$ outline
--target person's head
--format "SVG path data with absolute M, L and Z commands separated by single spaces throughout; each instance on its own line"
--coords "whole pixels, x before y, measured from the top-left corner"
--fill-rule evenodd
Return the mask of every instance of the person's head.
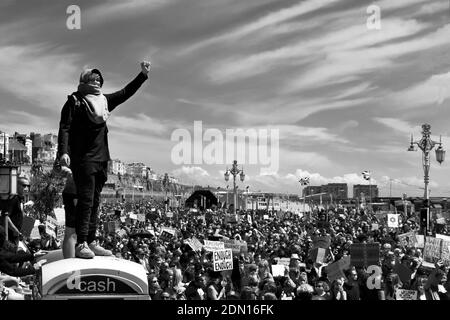
M 317 295 L 321 295 L 325 292 L 324 287 L 324 282 L 320 280 L 318 281 L 316 281 L 315 287 L 315 291 Z
M 156 289 L 154 288 L 158 288 L 160 287 L 159 284 L 158 278 L 154 274 L 149 277 L 149 285 L 150 287 Z
M 40 235 L 46 234 L 46 226 L 42 224 L 38 226 L 38 230 Z
M 103 78 L 101 72 L 97 69 L 86 69 L 81 73 L 80 78 L 80 84 L 94 85 L 95 86 L 102 87 L 103 85 Z
M 17 193 L 20 195 L 22 195 L 28 192 L 29 192 L 30 184 L 30 183 L 27 177 L 22 176 L 18 178 L 17 183 Z

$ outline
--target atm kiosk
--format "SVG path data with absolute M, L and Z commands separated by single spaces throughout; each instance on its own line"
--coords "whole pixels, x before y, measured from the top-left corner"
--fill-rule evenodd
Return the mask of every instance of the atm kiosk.
M 148 289 L 148 282 L 146 272 L 142 265 L 131 261 L 114 257 L 107 257 L 97 256 L 92 259 L 82 259 L 76 258 L 60 260 L 45 264 L 42 266 L 38 276 L 36 286 L 38 290 L 34 294 L 34 299 L 51 300 L 94 299 L 137 300 L 150 300 Z

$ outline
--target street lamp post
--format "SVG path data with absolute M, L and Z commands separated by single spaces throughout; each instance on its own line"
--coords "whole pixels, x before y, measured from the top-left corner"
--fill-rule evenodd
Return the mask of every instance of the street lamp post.
M 445 157 L 445 151 L 442 146 L 441 137 L 439 142 L 434 141 L 430 138 L 431 132 L 431 126 L 428 124 L 422 124 L 422 136 L 421 140 L 417 141 L 413 141 L 413 134 L 411 137 L 410 146 L 407 151 L 417 151 L 414 145 L 417 145 L 422 151 L 422 162 L 424 173 L 424 209 L 426 209 L 426 229 L 424 233 L 426 235 L 431 235 L 430 220 L 430 208 L 428 187 L 429 183 L 430 159 L 430 153 L 436 144 L 440 146 L 435 150 L 436 154 L 436 159 L 440 164 L 444 161 Z
M 241 182 L 245 181 L 245 175 L 243 169 L 239 169 L 237 164 L 237 160 L 234 160 L 232 166 L 231 170 L 227 168 L 226 172 L 224 174 L 225 181 L 229 182 L 229 178 L 230 174 L 233 175 L 233 185 L 234 199 L 233 214 L 236 214 L 237 198 L 236 177 L 239 173 Z

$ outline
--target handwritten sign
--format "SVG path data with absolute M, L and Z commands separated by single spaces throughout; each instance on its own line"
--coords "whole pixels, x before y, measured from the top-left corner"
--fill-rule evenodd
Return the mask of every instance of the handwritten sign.
M 277 263 L 279 265 L 283 265 L 287 267 L 289 267 L 290 263 L 290 258 L 280 258 Z
M 424 250 L 424 261 L 431 263 L 436 263 L 439 259 L 440 261 L 441 253 L 441 245 L 442 239 L 440 239 L 432 237 L 427 236 L 426 238 Z
M 173 218 L 173 212 L 168 211 L 167 213 L 166 211 L 166 217 L 169 218 Z
M 397 289 L 395 293 L 396 295 L 396 299 L 399 300 L 417 300 L 417 291 L 415 290 L 409 290 L 401 289 Z
M 378 230 L 379 230 L 379 224 L 377 223 L 372 223 L 371 226 L 371 230 L 375 230 L 373 231 Z
M 146 221 L 145 216 L 145 214 L 137 214 L 137 220 L 140 222 L 144 222 Z
M 46 233 L 56 238 L 56 230 L 58 222 L 56 220 L 49 216 L 47 216 L 47 220 L 45 222 L 46 229 Z
M 201 251 L 203 247 L 203 244 L 195 237 L 191 238 L 193 239 L 188 239 L 187 243 L 193 250 L 194 251 Z
M 225 249 L 223 250 L 218 250 L 213 252 L 213 261 L 214 271 L 219 271 L 232 270 L 233 268 L 233 257 L 232 250 L 230 249 Z
M 204 247 L 206 251 L 214 251 L 218 250 L 225 249 L 224 242 L 218 241 L 216 241 L 204 240 Z
M 233 253 L 233 254 L 238 255 L 241 253 L 247 253 L 247 244 L 245 241 L 237 240 L 223 240 L 224 245 L 226 249 L 232 249 Z
M 406 247 L 415 247 L 417 244 L 416 234 L 413 232 L 410 232 L 406 233 L 398 235 L 400 244 L 401 244 Z
M 129 218 L 133 220 L 138 220 L 137 214 L 131 213 L 129 213 Z

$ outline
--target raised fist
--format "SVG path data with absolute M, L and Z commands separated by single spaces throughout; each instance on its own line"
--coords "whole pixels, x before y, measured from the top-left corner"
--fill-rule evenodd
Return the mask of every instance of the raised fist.
M 142 63 L 141 61 L 141 68 L 142 74 L 143 72 L 146 76 L 149 72 L 151 67 L 151 63 L 147 61 L 143 61 Z

